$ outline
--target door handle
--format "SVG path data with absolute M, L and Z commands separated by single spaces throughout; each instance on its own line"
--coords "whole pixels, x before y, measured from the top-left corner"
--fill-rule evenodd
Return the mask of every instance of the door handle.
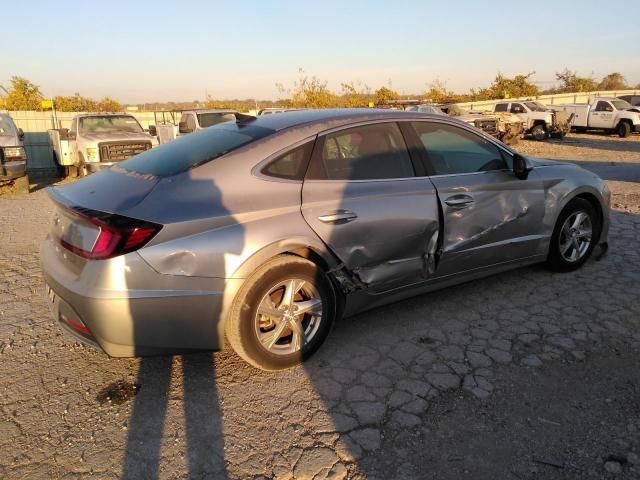
M 468 195 L 456 195 L 446 198 L 445 202 L 448 206 L 456 208 L 462 208 L 467 206 L 473 203 L 474 201 L 472 197 Z
M 349 222 L 356 219 L 357 215 L 353 212 L 346 210 L 339 210 L 331 214 L 328 214 L 317 217 L 321 222 L 330 224 L 331 223 L 341 224 Z

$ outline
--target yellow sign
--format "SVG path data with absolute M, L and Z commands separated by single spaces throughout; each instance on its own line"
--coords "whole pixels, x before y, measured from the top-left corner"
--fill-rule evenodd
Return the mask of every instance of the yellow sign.
M 373 108 L 374 106 L 374 102 L 369 102 L 368 104 L 369 108 Z
M 44 109 L 50 109 L 53 107 L 53 103 L 52 100 L 42 100 L 41 103 L 41 108 Z

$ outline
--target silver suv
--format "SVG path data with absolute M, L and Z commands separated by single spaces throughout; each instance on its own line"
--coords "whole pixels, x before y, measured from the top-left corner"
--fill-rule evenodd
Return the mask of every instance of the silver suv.
M 7 114 L 0 113 L 0 180 L 10 180 L 22 177 L 26 174 L 27 164 L 27 155 L 23 144 L 24 134 L 21 128 L 17 128 L 12 118 Z

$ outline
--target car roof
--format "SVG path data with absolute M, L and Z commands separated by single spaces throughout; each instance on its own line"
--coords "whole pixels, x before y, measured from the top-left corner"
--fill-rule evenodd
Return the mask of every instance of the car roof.
M 249 122 L 254 125 L 278 131 L 298 127 L 316 125 L 320 131 L 324 125 L 335 127 L 363 121 L 387 120 L 412 118 L 421 119 L 442 117 L 435 114 L 397 110 L 364 108 L 342 109 L 313 109 L 286 111 L 276 115 L 259 116 Z
M 204 113 L 237 113 L 237 111 L 236 110 L 228 109 L 191 109 L 189 110 L 183 110 L 180 112 L 185 113 L 195 113 L 199 114 Z

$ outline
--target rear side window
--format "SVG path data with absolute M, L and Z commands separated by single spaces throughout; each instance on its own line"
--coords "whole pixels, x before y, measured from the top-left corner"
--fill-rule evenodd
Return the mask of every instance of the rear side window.
M 248 124 L 242 124 L 234 122 L 227 122 L 182 137 L 152 149 L 120 163 L 117 165 L 128 171 L 160 177 L 172 176 L 217 158 L 237 148 L 274 133 L 274 130 Z
M 511 104 L 510 112 L 513 113 L 523 113 L 525 110 L 523 106 L 521 104 L 517 103 L 512 103 L 514 104 Z
M 497 112 L 506 112 L 508 104 L 504 103 L 500 104 L 496 104 L 495 107 L 494 111 Z
M 270 162 L 266 166 L 262 168 L 261 173 L 265 175 L 277 178 L 292 180 L 303 180 L 310 156 L 314 145 L 314 141 L 310 141 L 298 147 L 293 149 Z
M 405 178 L 414 176 L 413 166 L 403 138 L 397 123 L 387 123 L 351 128 L 327 135 L 321 143 L 322 147 L 318 154 L 314 154 L 309 177 L 313 179 L 340 180 L 364 180 Z
M 462 128 L 444 124 L 425 122 L 415 122 L 414 127 L 427 152 L 428 159 L 436 175 L 462 174 L 507 169 L 508 165 L 499 148 L 489 141 Z

